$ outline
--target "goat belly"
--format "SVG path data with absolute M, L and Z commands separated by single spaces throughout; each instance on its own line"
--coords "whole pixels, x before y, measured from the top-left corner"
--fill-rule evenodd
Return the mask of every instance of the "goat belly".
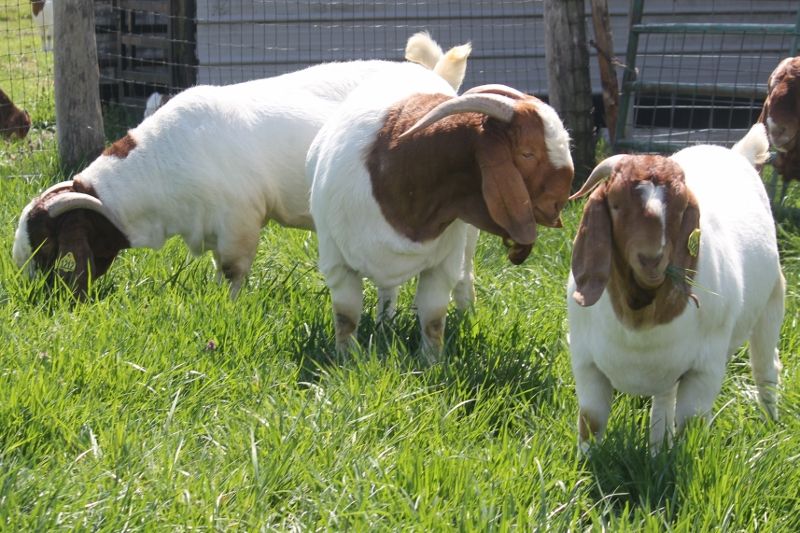
M 453 272 L 456 280 L 463 261 L 463 253 L 466 242 L 466 224 L 456 220 L 437 238 L 419 243 L 412 241 L 401 235 L 377 232 L 372 234 L 372 238 L 378 238 L 366 246 L 356 246 L 358 241 L 341 242 L 340 250 L 349 266 L 381 287 L 398 286 L 425 270 L 444 263 L 451 264 L 447 270 Z

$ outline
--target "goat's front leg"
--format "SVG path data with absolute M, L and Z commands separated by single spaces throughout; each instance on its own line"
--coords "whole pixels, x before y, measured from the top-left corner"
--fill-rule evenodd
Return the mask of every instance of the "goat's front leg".
M 578 427 L 578 448 L 580 453 L 584 454 L 588 453 L 592 439 L 599 443 L 602 439 L 610 414 L 613 388 L 609 380 L 597 367 L 594 363 L 586 363 L 577 365 L 573 363 L 573 370 L 579 407 L 577 427 Z
M 678 385 L 677 383 L 665 392 L 653 396 L 650 417 L 650 439 L 649 441 L 651 453 L 655 454 L 666 444 L 668 448 L 671 444 L 674 431 L 676 403 L 676 398 Z
M 440 265 L 420 272 L 415 301 L 418 316 L 422 332 L 422 347 L 423 353 L 431 364 L 435 362 L 441 352 L 443 344 L 446 315 L 452 289 L 456 282 L 458 272 L 450 273 L 441 265 Z
M 325 275 L 327 284 L 331 293 L 334 318 L 335 338 L 337 354 L 344 355 L 356 347 L 355 333 L 359 322 L 363 307 L 363 287 L 362 278 L 355 272 L 343 264 L 327 271 Z
M 690 418 L 697 417 L 701 418 L 708 422 L 710 418 L 714 400 L 720 391 L 724 375 L 724 361 L 719 367 L 703 371 L 691 370 L 682 376 L 678 385 L 676 407 L 676 434 L 680 434 Z
M 220 281 L 222 276 L 230 282 L 230 298 L 235 300 L 241 287 L 249 272 L 256 254 L 260 233 L 260 227 L 255 226 L 250 228 L 240 227 L 236 234 L 228 235 L 221 239 L 222 245 L 213 252 L 217 273 L 216 280 Z
M 395 286 L 396 287 L 384 288 L 378 287 L 377 291 L 378 295 L 378 302 L 376 312 L 376 324 L 379 325 L 386 321 L 391 321 L 394 317 L 396 312 L 398 292 L 399 287 Z

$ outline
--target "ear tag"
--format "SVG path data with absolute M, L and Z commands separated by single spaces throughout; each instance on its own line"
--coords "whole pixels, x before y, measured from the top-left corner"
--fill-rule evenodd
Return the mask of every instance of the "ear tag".
M 71 251 L 65 255 L 60 257 L 57 261 L 55 266 L 58 270 L 70 272 L 74 272 L 76 268 L 76 261 Z
M 699 252 L 699 247 L 701 234 L 701 230 L 698 228 L 693 230 L 688 239 L 687 247 L 689 252 L 692 257 L 697 257 Z

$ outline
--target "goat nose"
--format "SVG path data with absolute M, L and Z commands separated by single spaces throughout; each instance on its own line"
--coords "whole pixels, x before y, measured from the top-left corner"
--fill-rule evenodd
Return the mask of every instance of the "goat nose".
M 642 267 L 647 268 L 656 268 L 660 263 L 663 258 L 663 252 L 653 256 L 650 256 L 640 253 L 639 252 L 638 257 L 639 261 Z

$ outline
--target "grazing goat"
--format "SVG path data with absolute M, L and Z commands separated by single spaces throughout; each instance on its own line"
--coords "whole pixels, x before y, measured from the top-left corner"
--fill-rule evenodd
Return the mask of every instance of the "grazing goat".
M 31 124 L 30 116 L 26 111 L 18 109 L 5 92 L 0 89 L 0 136 L 10 140 L 13 136 L 19 139 L 25 138 L 29 131 Z
M 775 419 L 780 366 L 777 347 L 783 314 L 784 281 L 779 262 L 774 223 L 762 182 L 753 166 L 767 158 L 768 141 L 762 124 L 756 124 L 732 150 L 710 145 L 687 148 L 669 157 L 650 155 L 617 155 L 600 162 L 575 198 L 584 196 L 599 184 L 586 203 L 574 245 L 571 273 L 567 289 L 570 350 L 579 406 L 578 441 L 580 450 L 587 451 L 591 437 L 601 440 L 609 416 L 613 390 L 653 397 L 650 424 L 650 441 L 653 452 L 684 427 L 690 416 L 708 417 L 722 383 L 728 357 L 749 338 L 752 370 L 760 401 L 769 416 Z
M 42 43 L 43 51 L 53 51 L 53 0 L 31 0 L 31 9 L 34 22 L 38 28 L 40 33 Z
M 772 145 L 778 152 L 773 164 L 774 168 L 783 177 L 785 185 L 790 180 L 800 180 L 800 56 L 784 59 L 773 71 L 768 80 L 768 93 L 759 119 L 766 127 Z
M 289 227 L 314 229 L 308 206 L 309 189 L 303 172 L 307 150 L 318 130 L 354 88 L 372 76 L 384 76 L 407 67 L 424 70 L 421 66 L 383 61 L 357 61 L 319 65 L 278 77 L 222 87 L 196 86 L 175 96 L 164 107 L 113 145 L 71 181 L 60 183 L 33 199 L 22 211 L 12 252 L 17 265 L 51 272 L 59 257 L 73 254 L 75 271 L 61 274 L 78 294 L 85 294 L 89 275 L 101 277 L 121 249 L 132 247 L 160 248 L 169 236 L 180 235 L 194 254 L 211 249 L 219 274 L 231 282 L 231 296 L 235 296 L 254 259 L 261 227 L 270 219 Z M 450 79 L 449 84 L 458 85 L 461 79 Z
M 508 259 L 517 264 L 526 259 L 537 236 L 537 223 L 552 227 L 561 227 L 559 214 L 568 197 L 574 169 L 569 150 L 569 137 L 554 110 L 539 100 L 507 87 L 495 85 L 474 88 L 460 97 L 433 72 L 407 66 L 359 87 L 320 131 L 308 152 L 307 175 L 312 180 L 311 208 L 319 238 L 319 266 L 331 291 L 337 349 L 341 352 L 351 347 L 362 309 L 362 277 L 369 277 L 379 288 L 394 287 L 419 274 L 416 303 L 423 336 L 423 351 L 432 359 L 441 349 L 449 296 L 461 274 L 468 223 L 512 242 Z

